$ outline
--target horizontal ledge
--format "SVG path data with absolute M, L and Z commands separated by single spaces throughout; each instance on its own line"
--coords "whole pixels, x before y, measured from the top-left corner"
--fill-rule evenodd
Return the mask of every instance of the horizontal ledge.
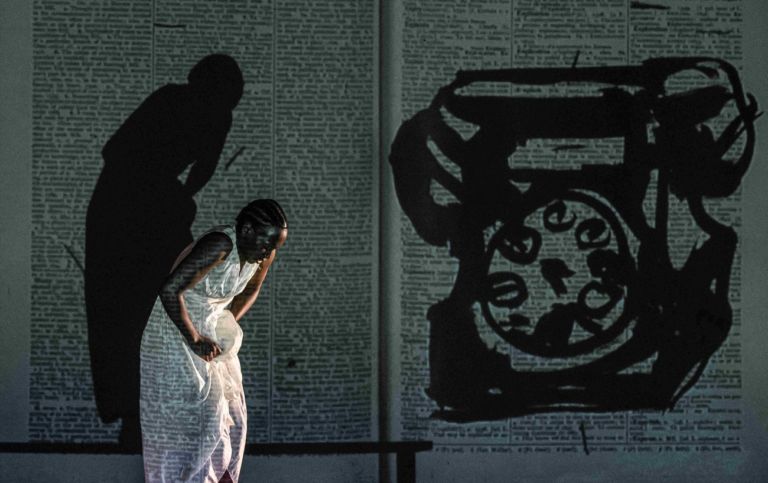
M 322 442 L 300 443 L 255 443 L 246 445 L 246 454 L 259 455 L 302 454 L 341 454 L 386 453 L 401 453 L 405 452 L 412 453 L 431 450 L 433 446 L 432 441 L 403 441 L 399 442 Z
M 289 443 L 252 443 L 246 445 L 245 453 L 249 455 L 300 455 L 323 454 L 374 454 L 397 453 L 412 453 L 431 450 L 433 446 L 432 441 L 400 441 L 398 442 L 311 442 Z M 80 443 L 58 442 L 29 442 L 27 443 L 0 443 L 0 453 L 50 453 L 73 454 L 139 454 L 139 451 L 125 448 L 117 443 Z

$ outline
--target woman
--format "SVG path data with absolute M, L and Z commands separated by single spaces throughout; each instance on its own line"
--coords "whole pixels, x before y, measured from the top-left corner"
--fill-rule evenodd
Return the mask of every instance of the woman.
M 220 226 L 209 231 L 183 251 L 165 282 L 155 303 L 141 341 L 141 421 L 146 482 L 186 481 L 199 482 L 237 481 L 242 461 L 246 432 L 246 412 L 241 372 L 237 354 L 242 338 L 242 332 L 237 323 L 256 300 L 268 269 L 287 236 L 287 221 L 283 210 L 275 200 L 261 199 L 250 203 L 238 215 L 235 226 Z

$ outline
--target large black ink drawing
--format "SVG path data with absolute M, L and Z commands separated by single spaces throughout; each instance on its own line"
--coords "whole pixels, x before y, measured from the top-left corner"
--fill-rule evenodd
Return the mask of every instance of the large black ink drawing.
M 192 241 L 191 227 L 197 211 L 193 197 L 212 177 L 232 121 L 232 111 L 238 103 L 243 91 L 243 78 L 237 62 L 229 56 L 215 53 L 204 58 L 190 70 L 187 84 L 167 84 L 151 94 L 125 121 L 102 148 L 104 165 L 90 201 L 86 221 L 86 251 L 85 288 L 88 335 L 95 400 L 100 418 L 107 423 L 122 419 L 120 441 L 125 447 L 140 446 L 139 417 L 139 348 L 144 328 L 161 285 L 180 252 Z M 177 178 L 189 167 L 189 171 L 184 184 Z
M 439 407 L 433 416 L 454 421 L 486 420 L 549 411 L 607 411 L 670 408 L 697 382 L 712 355 L 724 343 L 733 322 L 728 287 L 738 237 L 733 229 L 709 214 L 706 201 L 728 198 L 739 186 L 753 155 L 757 103 L 743 91 L 736 69 L 724 60 L 708 58 L 657 58 L 635 66 L 459 71 L 455 80 L 438 92 L 431 105 L 402 124 L 392 145 L 390 158 L 398 200 L 419 236 L 429 244 L 450 247 L 450 255 L 458 260 L 458 272 L 450 296 L 429 307 L 429 396 Z M 623 141 L 623 155 L 616 163 L 585 163 L 570 170 L 515 166 L 515 152 L 531 139 L 619 139 Z M 668 243 L 670 196 L 685 202 L 693 220 L 706 235 L 678 268 L 672 263 Z M 491 82 L 540 88 L 562 83 L 599 86 L 589 96 L 469 95 L 461 93 L 468 86 Z M 506 343 L 542 363 L 538 367 L 516 366 L 513 359 L 483 343 L 472 307 L 480 307 L 483 321 Z M 704 79 L 703 86 L 669 94 L 668 83 L 683 74 Z M 446 122 L 443 112 L 473 126 L 475 132 L 465 139 Z M 449 191 L 458 202 L 438 203 L 430 190 L 434 181 Z M 732 111 L 717 138 L 706 122 Z M 461 171 L 459 178 L 441 165 L 430 143 Z M 547 289 L 545 300 L 533 300 L 534 286 Z M 579 149 L 583 145 L 573 142 L 557 149 Z M 581 266 L 583 284 L 574 287 Z M 634 252 L 628 238 L 636 240 Z

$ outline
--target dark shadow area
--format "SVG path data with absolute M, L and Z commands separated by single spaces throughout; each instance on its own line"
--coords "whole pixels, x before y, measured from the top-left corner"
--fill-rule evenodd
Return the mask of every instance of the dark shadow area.
M 430 245 L 449 246 L 451 256 L 458 260 L 458 273 L 451 294 L 428 309 L 430 385 L 426 391 L 439 407 L 433 416 L 452 421 L 488 420 L 541 412 L 669 409 L 697 382 L 710 358 L 726 339 L 733 320 L 728 289 L 737 240 L 735 231 L 709 214 L 703 200 L 727 198 L 737 189 L 751 161 L 755 140 L 753 121 L 758 116 L 756 100 L 744 93 L 735 68 L 724 60 L 708 58 L 658 58 L 637 66 L 460 71 L 453 83 L 439 91 L 431 105 L 402 124 L 392 145 L 390 157 L 398 200 L 419 236 Z M 582 149 L 584 140 L 611 138 L 623 143 L 623 157 L 615 163 L 584 162 L 572 168 L 515 167 L 515 153 L 533 139 L 564 139 L 562 150 Z M 575 97 L 464 95 L 459 90 L 484 81 L 533 87 L 568 83 L 595 84 L 597 95 Z M 690 217 L 704 235 L 677 269 L 670 255 L 670 195 L 687 205 Z M 508 355 L 489 348 L 479 335 L 474 306 L 494 333 L 528 361 L 538 360 L 536 369 L 515 367 Z M 711 85 L 668 94 L 667 80 L 683 72 Z M 465 139 L 444 120 L 445 113 L 475 127 Z M 706 122 L 735 113 L 716 138 Z M 431 190 L 438 184 L 458 201 L 438 204 Z M 433 148 L 459 168 L 460 178 L 442 167 Z M 726 158 L 735 146 L 742 146 L 735 160 Z M 630 249 L 629 237 L 636 241 L 636 251 Z M 574 271 L 581 260 L 582 274 Z
M 232 119 L 232 111 L 243 93 L 243 78 L 237 63 L 228 56 L 216 54 L 204 58 L 189 72 L 187 85 L 168 84 L 153 92 L 125 121 L 104 146 L 102 152 L 104 164 L 89 204 L 86 222 L 85 288 L 89 343 L 95 397 L 100 418 L 106 423 L 122 419 L 121 443 L 130 447 L 140 446 L 139 411 L 139 350 L 142 333 L 160 287 L 177 256 L 193 239 L 190 229 L 195 217 L 196 207 L 193 197 L 211 178 L 217 165 Z M 183 184 L 178 178 L 189 166 L 189 172 Z

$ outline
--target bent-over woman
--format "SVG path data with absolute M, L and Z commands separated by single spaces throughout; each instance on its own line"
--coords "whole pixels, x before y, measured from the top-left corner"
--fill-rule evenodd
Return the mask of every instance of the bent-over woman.
M 145 475 L 146 482 L 192 481 L 199 482 L 238 481 L 245 443 L 247 420 L 241 370 L 237 354 L 242 341 L 242 331 L 237 323 L 255 302 L 270 265 L 287 237 L 287 222 L 284 211 L 275 200 L 261 199 L 252 202 L 240 211 L 234 226 L 219 226 L 210 230 L 183 251 L 165 282 L 155 303 L 141 341 L 141 388 L 140 407 Z

